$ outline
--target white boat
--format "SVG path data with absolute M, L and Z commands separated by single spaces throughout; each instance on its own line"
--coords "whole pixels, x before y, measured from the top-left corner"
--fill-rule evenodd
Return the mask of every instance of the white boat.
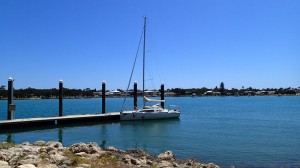
M 166 109 L 162 108 L 160 104 L 154 104 L 156 105 L 149 106 L 145 106 L 141 109 L 129 110 L 122 111 L 120 114 L 120 119 L 123 120 L 140 120 L 157 119 L 161 119 L 178 118 L 180 115 L 180 111 L 179 106 L 174 105 L 170 105 L 168 109 Z M 144 102 L 164 102 L 164 100 L 156 100 L 150 99 L 144 96 Z
M 165 102 L 165 100 L 156 100 L 147 98 L 144 93 L 145 93 L 145 88 L 144 90 L 145 82 L 144 78 L 145 74 L 144 70 L 145 64 L 145 47 L 146 27 L 146 16 L 144 19 L 144 31 L 143 29 L 144 35 L 143 58 L 143 99 L 143 108 L 139 109 L 140 108 L 136 108 L 133 110 L 124 110 L 124 107 L 123 108 L 122 106 L 122 111 L 120 113 L 120 120 L 139 120 L 160 119 L 165 119 L 176 118 L 180 117 L 180 111 L 179 106 L 173 105 L 169 106 L 167 109 L 163 108 L 160 104 L 156 104 L 151 106 L 146 106 L 149 102 L 154 102 L 158 103 Z M 123 102 L 123 106 L 124 106 L 124 103 Z

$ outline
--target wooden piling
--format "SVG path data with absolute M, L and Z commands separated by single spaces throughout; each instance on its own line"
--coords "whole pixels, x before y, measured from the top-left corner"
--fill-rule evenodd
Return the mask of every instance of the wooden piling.
M 61 79 L 59 82 L 59 117 L 62 117 L 63 115 L 63 82 Z
M 13 80 L 14 82 L 13 78 L 10 77 L 8 80 L 8 91 L 7 93 L 8 99 L 7 103 L 8 101 L 7 112 L 7 120 L 12 120 L 12 116 L 13 108 L 12 110 L 13 100 Z
M 134 100 L 134 109 L 137 109 L 137 83 L 135 80 L 134 85 L 134 94 L 133 92 Z
M 106 94 L 105 96 L 106 90 L 106 83 L 104 80 L 102 83 L 102 114 L 105 114 L 106 108 L 106 101 L 105 103 Z
M 161 83 L 161 100 L 164 100 L 164 93 L 165 95 L 164 90 L 164 83 Z M 164 102 L 161 102 L 161 107 L 164 108 Z

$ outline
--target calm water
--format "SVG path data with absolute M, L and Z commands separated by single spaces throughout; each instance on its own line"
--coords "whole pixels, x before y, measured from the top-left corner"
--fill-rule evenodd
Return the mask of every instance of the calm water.
M 192 98 L 188 97 L 174 98 L 166 98 L 168 104 L 176 104 L 180 105 L 182 112 L 180 119 L 170 120 L 126 122 L 104 123 L 100 124 L 96 123 L 92 123 L 88 125 L 74 126 L 70 126 L 63 128 L 52 127 L 54 128 L 45 127 L 40 130 L 0 130 L 0 141 L 7 141 L 8 139 L 18 143 L 26 141 L 34 142 L 38 140 L 43 140 L 47 141 L 51 140 L 60 141 L 67 146 L 77 142 L 96 142 L 100 145 L 105 146 L 114 146 L 121 149 L 137 148 L 144 148 L 152 154 L 158 154 L 163 151 L 168 150 L 172 150 L 177 158 L 184 159 L 192 157 L 205 162 L 213 162 L 227 168 L 231 165 L 239 167 L 258 167 L 262 166 L 267 167 L 300 167 L 300 97 L 283 97 L 202 97 Z M 54 116 L 58 115 L 58 100 L 15 100 L 14 102 L 17 106 L 17 111 L 15 111 L 15 118 L 39 117 Z M 64 101 L 64 115 L 74 114 L 101 113 L 101 99 L 69 99 Z M 121 108 L 122 99 L 118 98 L 107 99 L 107 111 L 119 111 Z M 6 119 L 6 101 L 0 101 L 0 120 Z M 133 104 L 132 99 L 126 102 L 129 107 Z

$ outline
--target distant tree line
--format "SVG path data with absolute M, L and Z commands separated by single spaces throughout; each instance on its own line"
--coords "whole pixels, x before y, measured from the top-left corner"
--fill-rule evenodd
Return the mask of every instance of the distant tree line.
M 232 96 L 241 95 L 239 96 L 248 95 L 257 95 L 258 93 L 261 95 L 293 95 L 300 94 L 300 87 L 296 88 L 290 88 L 292 87 L 284 88 L 276 88 L 256 89 L 251 87 L 239 89 L 235 88 L 227 89 L 226 90 L 225 85 L 222 81 L 218 87 L 212 88 L 201 87 L 203 88 L 190 88 L 186 89 L 182 88 L 174 88 L 165 90 L 168 92 L 174 93 L 174 96 L 189 96 L 195 94 L 199 96 L 204 95 L 213 95 L 228 96 Z M 58 88 L 44 89 L 37 89 L 29 87 L 25 89 L 14 89 L 14 97 L 17 98 L 44 98 L 42 99 L 57 98 L 58 96 Z M 97 92 L 96 89 L 92 89 L 88 88 L 84 89 L 72 89 L 64 88 L 63 93 L 64 97 L 76 98 L 81 97 L 94 97 L 94 93 Z M 7 93 L 6 86 L 2 85 L 0 88 L 0 98 L 3 99 L 7 98 Z M 124 93 L 124 90 L 118 89 L 117 90 Z M 128 93 L 131 94 L 133 93 Z
M 290 88 L 292 87 L 284 88 L 275 88 L 257 89 L 250 87 L 246 88 L 245 89 L 243 85 L 242 89 L 240 89 L 235 88 L 227 89 L 226 90 L 225 85 L 222 81 L 218 89 L 217 85 L 215 88 L 208 88 L 204 87 L 200 88 L 191 88 L 187 89 L 179 88 L 172 88 L 167 91 L 174 92 L 176 96 L 186 96 L 194 94 L 199 95 L 216 95 L 225 96 L 248 95 L 255 95 L 259 93 L 261 95 L 295 95 L 300 93 L 300 87 L 296 88 Z M 209 92 L 211 94 L 206 94 Z
M 42 98 L 46 99 L 59 97 L 58 96 L 58 89 L 54 88 L 50 89 L 37 89 L 29 87 L 25 89 L 15 89 L 14 92 L 14 97 L 17 98 Z M 95 96 L 93 94 L 94 91 L 95 93 L 96 89 L 89 89 L 91 88 L 83 89 L 71 89 L 65 88 L 64 87 L 63 92 L 64 97 L 91 97 Z M 0 92 L 0 98 L 6 98 L 7 96 L 7 89 L 6 91 L 5 87 L 1 87 Z
M 194 93 L 197 95 L 206 95 L 205 93 L 209 92 L 207 91 L 212 91 L 215 93 L 220 93 L 217 95 L 226 96 L 232 96 L 241 95 L 239 96 L 246 95 L 254 95 L 258 92 L 261 92 L 261 95 L 267 95 L 271 93 L 276 95 L 295 95 L 298 93 L 300 93 L 300 88 L 278 88 L 280 89 L 275 88 L 257 89 L 249 87 L 250 88 L 240 89 L 233 88 L 231 89 L 227 89 L 220 87 L 221 88 L 216 87 L 213 89 L 203 87 L 201 88 L 191 88 L 187 89 L 179 88 L 175 88 L 169 89 L 170 92 L 174 92 L 176 96 L 186 96 L 191 95 Z

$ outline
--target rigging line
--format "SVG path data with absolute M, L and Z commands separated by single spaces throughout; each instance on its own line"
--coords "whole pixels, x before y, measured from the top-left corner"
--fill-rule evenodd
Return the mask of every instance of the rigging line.
M 129 82 L 125 93 L 125 97 L 123 101 L 122 107 L 122 111 L 124 109 L 124 105 L 126 100 L 128 91 L 130 86 L 132 77 L 134 70 L 136 62 L 140 47 L 143 36 L 144 30 L 143 30 L 140 38 L 138 48 L 136 52 L 136 54 L 134 62 L 130 76 Z

